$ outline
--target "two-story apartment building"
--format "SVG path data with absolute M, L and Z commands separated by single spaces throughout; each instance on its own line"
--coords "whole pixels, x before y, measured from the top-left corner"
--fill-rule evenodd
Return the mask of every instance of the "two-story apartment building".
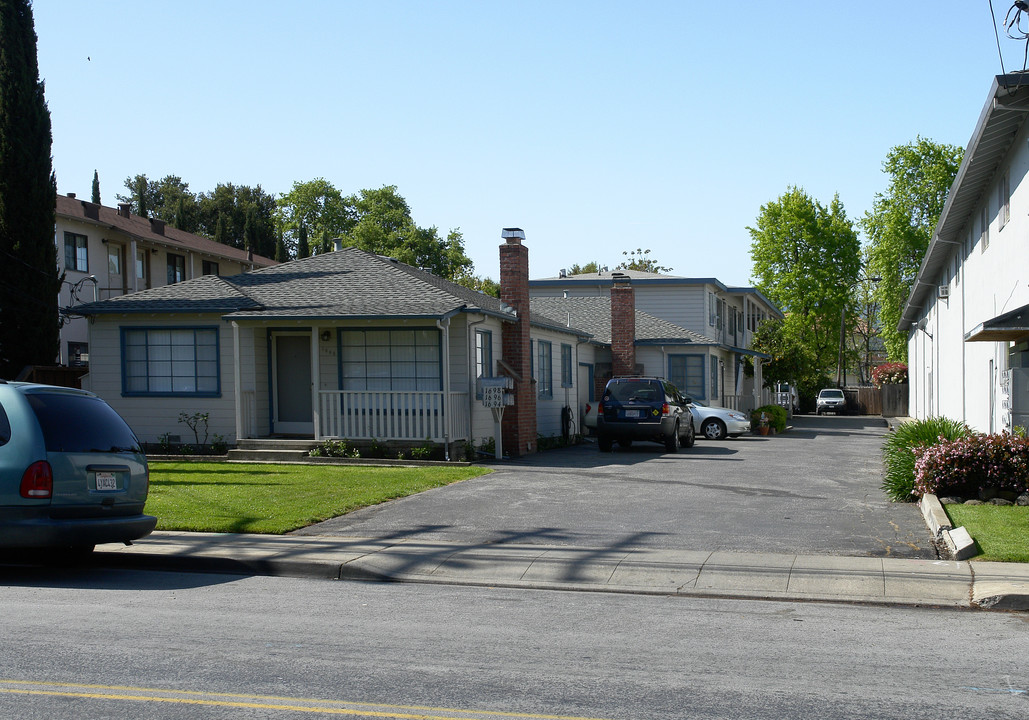
M 609 296 L 615 277 L 628 277 L 635 292 L 635 307 L 651 316 L 674 324 L 706 339 L 707 343 L 694 341 L 688 348 L 665 354 L 659 374 L 690 395 L 707 403 L 745 410 L 768 401 L 767 393 L 761 388 L 760 361 L 762 356 L 751 348 L 754 331 L 767 318 L 783 318 L 781 311 L 755 288 L 728 286 L 714 278 L 689 278 L 632 270 L 616 270 L 530 280 L 530 297 L 545 298 Z M 755 380 L 744 373 L 744 357 L 757 359 L 756 385 L 759 397 L 755 397 Z
M 88 365 L 88 320 L 73 313 L 76 305 L 158 287 L 205 275 L 234 275 L 244 271 L 274 265 L 275 261 L 171 227 L 161 220 L 142 217 L 131 213 L 127 202 L 112 208 L 77 199 L 74 193 L 57 196 L 55 237 L 59 267 L 64 276 L 59 302 L 61 309 L 69 309 L 60 332 L 60 364 L 74 366 Z
M 909 414 L 917 418 L 940 416 L 961 420 L 978 431 L 993 432 L 1029 425 L 1029 184 L 1029 73 L 996 76 L 938 222 L 897 329 L 908 334 Z

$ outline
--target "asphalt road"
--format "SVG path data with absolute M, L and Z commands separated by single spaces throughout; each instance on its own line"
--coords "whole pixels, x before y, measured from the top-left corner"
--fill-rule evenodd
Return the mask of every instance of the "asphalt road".
M 765 552 L 913 558 L 935 558 L 928 531 L 915 505 L 887 503 L 881 490 L 880 446 L 887 430 L 881 418 L 796 416 L 791 432 L 773 437 L 749 436 L 718 442 L 698 440 L 696 446 L 672 456 L 654 443 L 635 443 L 631 449 L 601 454 L 593 444 L 541 453 L 528 458 L 496 464 L 493 474 L 352 513 L 300 531 L 304 534 L 328 534 L 369 537 L 415 537 L 473 544 L 508 541 L 598 547 L 616 549 L 646 547 L 712 551 Z
M 0 567 L 0 717 L 27 720 L 126 718 L 170 719 L 351 717 L 477 719 L 565 717 L 628 720 L 700 718 L 816 719 L 1025 718 L 1029 702 L 1025 616 L 1010 614 L 819 604 L 799 604 L 413 585 L 391 585 L 171 573 Z

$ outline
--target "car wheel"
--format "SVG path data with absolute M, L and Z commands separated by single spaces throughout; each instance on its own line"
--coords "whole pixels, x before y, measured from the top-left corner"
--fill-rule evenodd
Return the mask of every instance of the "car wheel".
M 619 446 L 622 448 L 627 449 L 631 447 L 634 442 L 630 439 L 621 439 L 617 441 Z
M 611 438 L 603 435 L 599 435 L 597 441 L 598 445 L 598 449 L 602 452 L 611 452 L 613 449 L 613 442 Z
M 726 426 L 719 420 L 714 418 L 710 418 L 703 423 L 701 430 L 702 434 L 709 440 L 722 440 L 726 438 L 727 434 Z
M 685 438 L 682 443 L 683 446 L 687 448 L 692 448 L 695 444 L 695 440 L 696 436 L 695 431 L 692 420 L 688 423 L 687 432 Z
M 680 448 L 680 426 L 677 421 L 672 432 L 665 440 L 665 448 L 667 452 L 672 453 L 678 452 Z

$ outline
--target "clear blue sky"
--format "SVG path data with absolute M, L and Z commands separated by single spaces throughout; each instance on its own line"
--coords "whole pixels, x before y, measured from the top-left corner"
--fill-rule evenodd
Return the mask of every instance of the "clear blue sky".
M 762 206 L 796 184 L 827 205 L 838 192 L 850 218 L 860 218 L 887 184 L 880 167 L 888 149 L 921 136 L 964 147 L 970 136 L 1000 62 L 988 0 L 745 3 L 681 2 L 466 2 L 191 0 L 141 2 L 41 0 L 34 6 L 40 69 L 53 122 L 53 153 L 59 191 L 89 196 L 94 168 L 99 172 L 103 203 L 112 206 L 128 175 L 179 175 L 193 192 L 210 191 L 220 182 L 262 186 L 268 193 L 283 194 L 296 182 L 323 176 L 344 192 L 396 184 L 418 225 L 460 229 L 477 272 L 497 279 L 501 228 L 518 225 L 526 231 L 532 277 L 554 276 L 561 267 L 596 260 L 613 268 L 626 250 L 643 247 L 675 274 L 750 284 L 749 232 Z M 1000 35 L 1006 69 L 1022 69 L 1024 45 Z M 994 0 L 998 25 L 1012 2 Z

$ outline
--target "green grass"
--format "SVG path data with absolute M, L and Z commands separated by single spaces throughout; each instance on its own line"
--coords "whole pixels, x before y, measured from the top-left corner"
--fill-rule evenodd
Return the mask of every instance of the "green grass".
M 157 529 L 211 532 L 237 532 L 281 534 L 361 508 L 485 474 L 489 469 L 477 467 L 380 467 L 325 465 L 292 465 L 171 462 L 152 462 L 150 466 L 150 488 L 146 512 L 158 518 Z
M 972 506 L 960 504 L 951 504 L 943 506 L 955 527 L 964 526 L 975 541 L 981 552 L 973 560 L 1009 562 L 1029 562 L 1029 507 L 984 505 Z

